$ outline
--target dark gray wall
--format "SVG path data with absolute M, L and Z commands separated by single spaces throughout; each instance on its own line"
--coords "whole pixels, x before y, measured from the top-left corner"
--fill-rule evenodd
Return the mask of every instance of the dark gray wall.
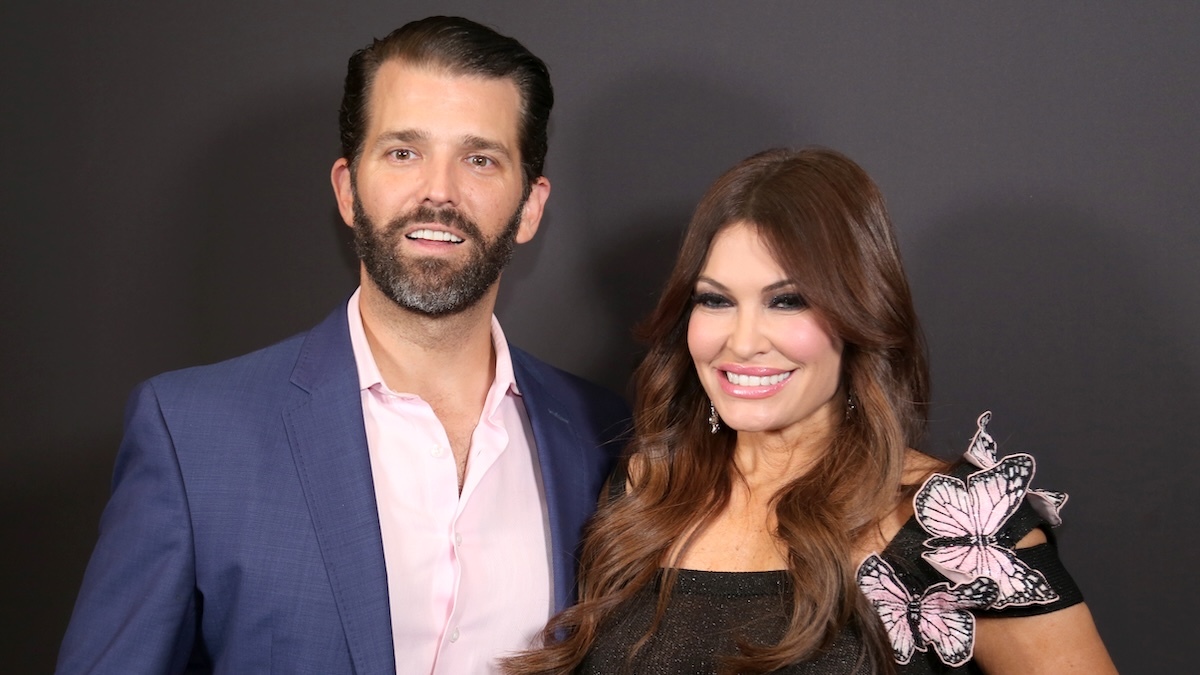
M 562 366 L 622 390 L 637 353 L 627 331 L 652 303 L 690 209 L 708 183 L 735 160 L 767 146 L 821 144 L 845 151 L 872 172 L 889 199 L 935 363 L 935 411 L 929 448 L 946 455 L 963 447 L 979 411 L 990 407 L 1003 452 L 1029 451 L 1039 458 L 1040 484 L 1071 493 L 1059 541 L 1118 664 L 1125 673 L 1187 672 L 1184 648 L 1197 637 L 1196 440 L 1185 426 L 1200 403 L 1200 287 L 1196 192 L 1200 179 L 1200 5 L 1192 3 L 805 3 L 679 3 L 305 2 L 172 3 L 121 1 L 0 9 L 2 253 L 0 518 L 4 671 L 49 671 L 95 534 L 119 435 L 124 397 L 135 382 L 163 370 L 224 358 L 267 344 L 316 322 L 354 287 L 354 276 L 326 176 L 337 153 L 335 113 L 345 61 L 352 49 L 408 20 L 432 13 L 462 13 L 518 37 L 551 65 L 558 95 L 548 169 L 554 188 L 543 230 L 507 272 L 499 312 L 512 340 Z

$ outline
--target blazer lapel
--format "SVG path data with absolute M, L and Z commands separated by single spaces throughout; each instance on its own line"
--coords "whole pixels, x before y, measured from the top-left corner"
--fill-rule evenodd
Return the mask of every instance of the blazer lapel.
M 600 471 L 589 464 L 586 450 L 566 412 L 566 408 L 530 367 L 524 354 L 511 347 L 515 377 L 533 430 L 536 452 L 540 467 L 549 520 L 554 581 L 555 613 L 575 603 L 578 550 L 584 525 L 596 508 L 598 493 L 594 488 L 604 477 L 590 474 Z
M 309 394 L 303 403 L 284 414 L 295 465 L 299 474 L 356 673 L 395 673 L 384 555 L 362 414 L 358 377 L 348 332 L 344 305 L 309 333 L 305 340 L 291 381 Z

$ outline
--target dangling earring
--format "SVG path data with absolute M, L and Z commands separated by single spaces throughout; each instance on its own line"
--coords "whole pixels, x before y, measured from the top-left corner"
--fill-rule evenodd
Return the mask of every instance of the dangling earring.
M 848 392 L 846 402 L 846 417 L 848 420 L 853 413 L 857 408 L 853 394 Z
M 715 434 L 720 430 L 720 419 L 714 405 L 710 399 L 710 415 L 708 419 L 710 425 L 710 433 Z

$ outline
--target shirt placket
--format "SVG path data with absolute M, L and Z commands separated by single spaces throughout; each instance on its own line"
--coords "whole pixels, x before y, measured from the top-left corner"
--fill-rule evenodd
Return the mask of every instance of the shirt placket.
M 460 591 L 463 585 L 463 563 L 464 529 L 471 531 L 470 523 L 473 517 L 469 511 L 472 507 L 471 497 L 480 483 L 486 480 L 489 470 L 498 459 L 508 436 L 502 428 L 498 427 L 492 414 L 485 414 L 477 426 L 471 442 L 471 452 L 464 478 L 463 489 L 457 500 L 457 507 L 447 532 L 454 574 L 454 590 L 438 654 L 438 663 L 443 663 L 443 654 L 467 637 L 462 634 L 461 621 L 462 613 L 470 609 L 459 605 Z M 435 673 L 441 673 L 440 669 L 435 666 Z M 493 408 L 496 404 L 488 399 Z

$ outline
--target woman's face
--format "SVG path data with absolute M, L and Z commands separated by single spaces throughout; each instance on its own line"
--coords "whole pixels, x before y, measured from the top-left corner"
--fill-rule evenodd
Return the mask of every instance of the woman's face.
M 842 340 L 830 334 L 820 316 L 808 306 L 752 226 L 741 221 L 725 228 L 715 237 L 695 288 L 694 304 L 688 326 L 688 345 L 700 380 L 726 426 L 740 432 L 823 432 L 844 413 L 841 401 L 835 401 L 841 369 Z

